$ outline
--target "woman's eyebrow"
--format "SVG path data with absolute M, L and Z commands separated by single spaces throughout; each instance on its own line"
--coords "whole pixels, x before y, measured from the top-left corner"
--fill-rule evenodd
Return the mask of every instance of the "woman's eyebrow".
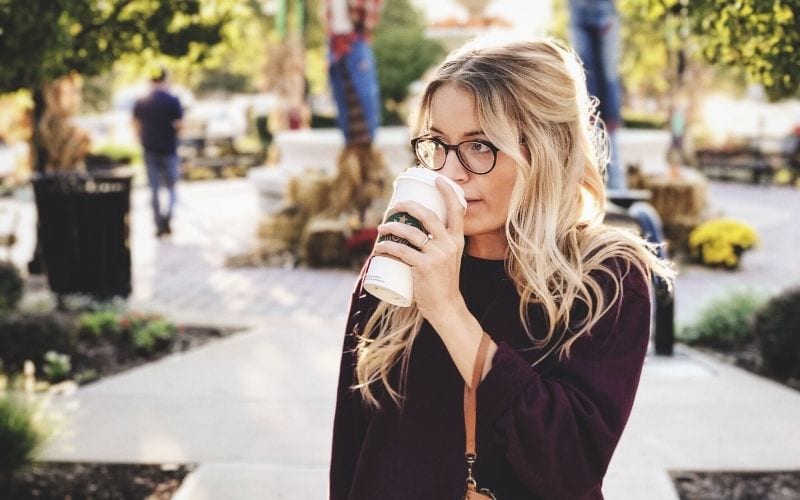
M 474 131 L 471 131 L 464 134 L 463 133 L 463 137 L 468 137 L 485 135 L 486 134 L 482 131 L 478 130 Z M 428 128 L 432 132 L 439 133 L 437 134 L 445 135 L 442 131 L 432 126 Z

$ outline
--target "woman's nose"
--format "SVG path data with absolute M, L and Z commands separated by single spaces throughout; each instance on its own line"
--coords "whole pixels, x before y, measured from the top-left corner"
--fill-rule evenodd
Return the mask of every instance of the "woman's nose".
M 468 172 L 459 159 L 455 150 L 451 150 L 447 152 L 443 168 L 438 172 L 456 182 L 465 182 L 468 178 Z

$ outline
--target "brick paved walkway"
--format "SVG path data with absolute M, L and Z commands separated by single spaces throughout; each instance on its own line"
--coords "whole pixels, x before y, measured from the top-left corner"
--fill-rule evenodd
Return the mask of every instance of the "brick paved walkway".
M 203 317 L 212 314 L 226 318 L 232 322 L 259 321 L 269 317 L 335 319 L 342 318 L 356 274 L 352 271 L 270 267 L 248 268 L 226 268 L 224 264 L 227 257 L 245 252 L 255 247 L 259 214 L 255 189 L 246 179 L 185 183 L 181 187 L 179 205 L 173 225 L 174 234 L 171 238 L 158 240 L 153 237 L 154 228 L 150 218 L 149 191 L 138 189 L 133 196 L 133 216 L 134 290 L 131 303 L 157 309 L 166 313 Z
M 160 311 L 182 321 L 206 321 L 235 324 L 256 324 L 274 318 L 342 319 L 356 273 L 349 270 L 290 269 L 275 267 L 247 268 L 225 268 L 225 258 L 253 248 L 259 212 L 256 193 L 251 183 L 245 179 L 182 183 L 172 239 L 156 240 L 150 214 L 148 191 L 142 187 L 135 189 L 132 198 L 132 242 L 134 289 L 131 306 Z M 713 298 L 737 290 L 749 290 L 769 294 L 800 282 L 800 259 L 796 256 L 800 239 L 800 190 L 784 187 L 770 187 L 718 182 L 710 182 L 709 197 L 713 210 L 749 223 L 755 227 L 761 238 L 761 247 L 745 254 L 741 269 L 735 272 L 709 269 L 692 265 L 682 265 L 677 286 L 676 317 L 679 325 L 686 325 Z M 0 198 L 0 208 L 10 207 L 21 215 L 20 231 L 21 241 L 13 251 L 13 260 L 23 267 L 32 253 L 35 212 L 29 191 L 21 191 L 14 199 Z
M 160 240 L 155 238 L 147 188 L 139 186 L 132 192 L 131 241 L 133 268 L 133 292 L 130 298 L 131 307 L 161 312 L 181 321 L 204 322 L 238 325 L 257 324 L 272 318 L 343 319 L 347 302 L 356 274 L 348 270 L 293 269 L 276 267 L 244 268 L 227 268 L 224 264 L 228 256 L 244 253 L 255 246 L 256 228 L 259 215 L 255 188 L 245 179 L 181 183 L 172 237 Z M 10 209 L 20 214 L 19 241 L 12 253 L 12 259 L 23 269 L 32 254 L 34 243 L 35 210 L 30 190 L 22 190 L 13 198 L 0 199 L 0 208 Z

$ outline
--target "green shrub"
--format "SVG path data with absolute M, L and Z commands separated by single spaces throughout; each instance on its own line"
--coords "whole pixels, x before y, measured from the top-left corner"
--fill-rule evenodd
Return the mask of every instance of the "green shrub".
M 144 353 L 151 353 L 157 346 L 162 346 L 171 340 L 174 336 L 177 330 L 174 324 L 158 316 L 138 315 L 131 315 L 122 320 L 122 325 L 128 328 L 128 337 L 133 347 L 138 351 Z
M 0 314 L 9 312 L 14 310 L 21 299 L 23 294 L 24 283 L 18 269 L 12 263 L 0 262 Z
M 379 94 L 382 100 L 381 112 L 384 125 L 392 122 L 392 116 L 403 125 L 405 120 L 401 119 L 387 107 L 387 103 L 400 104 L 407 98 L 410 85 L 421 77 L 430 68 L 438 63 L 446 54 L 441 44 L 425 36 L 426 27 L 424 15 L 407 0 L 387 0 L 382 8 L 381 21 L 376 30 L 373 44 L 379 88 Z
M 742 346 L 753 340 L 750 322 L 754 313 L 763 302 L 758 296 L 745 292 L 736 292 L 728 296 L 717 299 L 711 302 L 703 311 L 695 324 L 683 330 L 681 336 L 683 340 L 691 345 L 697 345 L 726 350 L 734 349 Z
M 75 342 L 75 329 L 72 321 L 68 316 L 54 313 L 50 314 L 26 314 L 17 313 L 6 316 L 0 317 L 0 359 L 10 374 L 21 370 L 25 360 L 31 360 L 38 366 L 42 366 L 47 352 L 52 351 L 71 354 L 74 350 Z
M 69 378 L 72 369 L 70 356 L 65 354 L 61 354 L 54 351 L 50 351 L 45 354 L 42 370 L 47 381 L 51 383 L 57 383 Z
M 0 451 L 0 474 L 9 475 L 23 466 L 30 462 L 36 449 L 41 443 L 43 436 L 32 423 L 32 414 L 31 410 L 7 396 L 0 395 Z
M 786 291 L 772 298 L 758 310 L 754 317 L 753 332 L 763 360 L 765 368 L 780 377 L 800 379 L 800 286 Z
M 92 148 L 91 154 L 97 156 L 101 156 L 106 158 L 113 163 L 117 163 L 128 164 L 134 162 L 141 162 L 141 157 L 142 157 L 140 148 L 126 144 L 107 143 L 101 146 Z
M 626 109 L 622 109 L 622 115 L 623 125 L 625 128 L 640 129 L 662 129 L 666 127 L 668 122 L 668 117 L 663 113 L 658 113 L 643 111 L 635 111 Z
M 82 336 L 98 339 L 105 336 L 110 336 L 115 337 L 121 332 L 120 317 L 116 311 L 110 310 L 100 310 L 93 312 L 87 312 L 80 315 L 78 319 L 78 333 Z

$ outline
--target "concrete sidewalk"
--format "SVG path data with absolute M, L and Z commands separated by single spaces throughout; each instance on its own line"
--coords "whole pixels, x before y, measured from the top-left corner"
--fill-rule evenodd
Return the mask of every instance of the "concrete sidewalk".
M 200 467 L 185 481 L 176 499 L 264 499 L 309 500 L 326 498 L 327 469 L 342 326 L 341 322 L 293 321 L 273 324 L 100 381 L 55 402 L 69 431 L 50 442 L 42 457 L 51 460 L 173 463 L 200 463 Z M 677 497 L 667 472 L 671 470 L 757 470 L 800 469 L 800 393 L 713 360 L 689 349 L 680 349 L 674 358 L 648 357 L 632 417 L 609 470 L 604 489 L 609 500 L 673 500 Z
M 224 267 L 225 257 L 252 249 L 258 216 L 255 190 L 245 179 L 182 184 L 172 239 L 154 240 L 146 190 L 136 189 L 132 201 L 133 308 L 158 311 L 181 323 L 248 325 L 252 330 L 92 384 L 53 402 L 63 418 L 63 432 L 46 447 L 41 459 L 137 462 L 189 462 L 202 464 L 182 485 L 179 499 L 325 499 L 332 414 L 345 309 L 355 275 L 353 271 L 273 268 L 231 269 Z M 720 363 L 689 349 L 680 349 L 674 359 L 648 358 L 634 411 L 607 476 L 605 490 L 609 500 L 676 499 L 667 471 L 685 469 L 800 469 L 800 393 Z M 800 190 L 711 183 L 708 197 L 722 210 L 755 226 L 761 238 L 761 247 L 745 255 L 742 270 L 731 273 L 690 266 L 683 268 L 677 286 L 676 313 L 679 324 L 689 323 L 710 299 L 738 287 L 772 293 L 800 281 L 800 261 L 796 257 L 796 243 L 800 238 Z M 31 199 L 23 193 L 18 199 L 0 199 L 0 206 L 9 206 L 21 214 L 20 240 L 11 257 L 23 267 L 32 253 L 35 212 Z

